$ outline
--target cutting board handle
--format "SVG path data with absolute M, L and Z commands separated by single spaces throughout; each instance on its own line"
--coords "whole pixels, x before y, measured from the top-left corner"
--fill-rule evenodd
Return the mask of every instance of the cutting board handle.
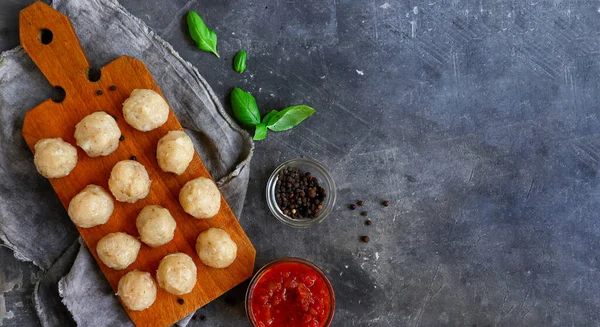
M 19 27 L 21 44 L 52 85 L 62 87 L 68 95 L 69 91 L 77 89 L 76 85 L 88 82 L 89 63 L 81 46 L 69 19 L 64 15 L 42 2 L 38 1 L 20 12 Z

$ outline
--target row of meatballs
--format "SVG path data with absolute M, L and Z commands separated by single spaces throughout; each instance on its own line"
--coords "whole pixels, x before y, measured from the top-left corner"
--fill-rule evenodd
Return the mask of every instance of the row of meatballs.
M 184 253 L 171 253 L 161 259 L 156 274 L 158 285 L 166 291 L 175 295 L 183 295 L 191 292 L 197 282 L 197 268 L 191 257 Z M 218 228 L 209 228 L 198 236 L 196 244 L 196 252 L 203 263 L 214 268 L 226 268 L 236 259 L 237 247 L 227 232 Z M 133 270 L 124 275 L 118 282 L 117 294 L 125 305 L 131 310 L 138 311 L 144 310 L 151 306 L 156 300 L 157 288 L 151 274 L 143 271 Z M 125 233 L 111 233 L 100 240 L 97 246 L 98 255 L 104 263 L 115 264 L 111 267 L 125 267 L 134 262 L 141 245 L 137 239 Z
M 121 139 L 121 132 L 115 119 L 103 110 L 86 116 L 76 125 L 74 137 L 78 146 L 82 148 L 89 157 L 107 156 L 116 150 Z M 153 90 L 141 89 L 135 89 L 123 105 L 123 115 L 126 122 L 139 131 L 147 132 L 162 126 L 168 119 L 169 107 L 165 99 Z M 77 164 L 77 148 L 60 138 L 44 138 L 35 143 L 34 150 L 34 163 L 39 173 L 47 178 L 61 178 L 70 174 Z M 163 171 L 180 175 L 186 170 L 194 155 L 194 146 L 188 135 L 182 131 L 171 131 L 159 140 L 157 148 L 157 158 L 159 166 Z
M 136 225 L 141 240 L 120 231 L 106 235 L 97 243 L 96 251 L 101 261 L 107 266 L 116 270 L 125 269 L 137 259 L 142 242 L 154 249 L 173 240 L 176 223 L 169 210 L 158 205 L 148 205 L 141 210 L 136 219 Z M 107 156 L 116 150 L 121 139 L 121 133 L 115 119 L 105 112 L 95 112 L 83 118 L 76 126 L 74 135 L 76 142 L 90 157 Z M 147 132 L 162 126 L 168 119 L 169 107 L 164 98 L 154 91 L 135 89 L 123 105 L 123 115 L 126 122 L 139 131 Z M 107 191 L 98 185 L 89 184 L 69 202 L 68 216 L 80 228 L 89 228 L 106 223 L 114 211 L 113 199 Z M 134 160 L 122 160 L 113 166 L 108 183 L 109 188 L 116 201 L 133 203 L 146 197 L 150 191 L 151 181 L 145 166 Z M 60 138 L 46 138 L 38 141 L 34 147 L 34 163 L 39 173 L 47 178 L 61 178 L 70 174 L 77 164 L 77 148 Z M 180 204 L 187 213 L 198 219 L 212 218 L 220 210 L 221 194 L 212 179 L 200 177 L 189 181 L 180 189 L 179 198 Z M 196 282 L 197 269 L 192 259 L 185 253 L 174 253 L 166 256 L 161 260 L 156 276 L 159 285 L 171 294 L 180 295 L 191 292 Z M 158 141 L 156 154 L 159 167 L 164 171 L 180 175 L 187 169 L 194 156 L 194 146 L 188 135 L 182 131 L 171 131 Z M 226 231 L 216 228 L 211 228 L 199 234 L 196 244 L 196 251 L 201 261 L 209 267 L 224 268 L 232 264 L 237 255 L 237 246 Z M 154 303 L 156 296 L 156 287 L 150 273 L 134 270 L 123 276 L 118 283 L 118 294 L 125 305 L 132 310 L 144 310 Z

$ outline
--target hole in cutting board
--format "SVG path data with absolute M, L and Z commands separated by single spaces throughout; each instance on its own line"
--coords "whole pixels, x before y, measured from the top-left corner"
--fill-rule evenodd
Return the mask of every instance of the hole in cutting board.
M 60 103 L 65 99 L 66 95 L 66 93 L 64 89 L 60 86 L 54 86 L 51 93 L 51 97 L 52 101 L 57 102 L 55 103 Z
M 40 32 L 40 33 L 39 37 L 42 44 L 46 45 L 51 43 L 53 39 L 53 32 L 47 29 L 42 29 Z
M 101 70 L 95 67 L 90 67 L 88 70 L 88 80 L 92 82 L 96 82 L 100 80 L 101 76 Z

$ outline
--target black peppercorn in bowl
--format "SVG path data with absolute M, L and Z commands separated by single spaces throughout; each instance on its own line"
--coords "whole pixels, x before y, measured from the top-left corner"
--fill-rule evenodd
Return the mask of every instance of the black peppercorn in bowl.
M 311 159 L 298 158 L 285 162 L 275 169 L 267 182 L 266 193 L 267 203 L 270 210 L 277 219 L 286 225 L 299 228 L 306 228 L 321 222 L 327 217 L 335 206 L 336 196 L 335 183 L 326 169 L 323 165 Z

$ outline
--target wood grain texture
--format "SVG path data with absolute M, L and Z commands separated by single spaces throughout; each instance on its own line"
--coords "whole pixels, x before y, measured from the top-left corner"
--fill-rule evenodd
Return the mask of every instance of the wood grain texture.
M 179 176 L 160 171 L 155 155 L 157 141 L 170 130 L 183 130 L 171 109 L 167 123 L 151 132 L 139 132 L 126 123 L 122 114 L 122 103 L 135 88 L 151 89 L 163 95 L 145 65 L 139 60 L 125 56 L 117 59 L 101 69 L 101 79 L 95 83 L 87 79 L 89 64 L 68 18 L 39 1 L 20 12 L 20 32 L 22 45 L 52 85 L 63 87 L 67 95 L 60 104 L 49 99 L 28 112 L 24 119 L 23 135 L 32 152 L 36 142 L 41 138 L 60 137 L 71 144 L 76 145 L 74 135 L 75 125 L 84 117 L 94 112 L 105 111 L 115 117 L 124 138 L 115 152 L 105 157 L 91 158 L 78 146 L 78 164 L 68 177 L 49 180 L 66 209 L 72 198 L 88 184 L 96 184 L 108 190 L 108 180 L 112 167 L 119 161 L 135 156 L 146 168 L 152 181 L 150 193 L 146 198 L 131 204 L 115 201 L 114 213 L 106 224 L 91 228 L 77 228 L 115 292 L 119 280 L 124 274 L 135 269 L 150 272 L 154 277 L 160 260 L 169 253 L 182 252 L 191 256 L 198 267 L 197 283 L 191 293 L 181 296 L 172 295 L 159 287 L 156 302 L 148 309 L 141 311 L 126 310 L 132 321 L 138 326 L 169 326 L 206 304 L 251 276 L 256 252 L 224 198 L 218 216 L 203 220 L 196 219 L 184 212 L 178 201 L 179 190 L 187 181 L 200 176 L 212 178 L 197 153 L 185 173 Z M 99 260 L 95 250 L 97 242 L 107 233 L 121 231 L 139 237 L 134 221 L 144 205 L 157 204 L 169 209 L 177 223 L 174 239 L 166 245 L 153 249 L 143 244 L 136 262 L 124 270 L 118 271 L 108 268 Z M 210 227 L 217 227 L 226 230 L 238 246 L 237 260 L 226 269 L 215 269 L 202 264 L 195 251 L 195 242 L 198 234 Z M 41 29 L 49 29 L 53 34 L 52 42 L 46 45 L 40 41 Z M 184 300 L 183 304 L 177 303 L 180 298 Z M 114 85 L 117 90 L 109 90 Z

